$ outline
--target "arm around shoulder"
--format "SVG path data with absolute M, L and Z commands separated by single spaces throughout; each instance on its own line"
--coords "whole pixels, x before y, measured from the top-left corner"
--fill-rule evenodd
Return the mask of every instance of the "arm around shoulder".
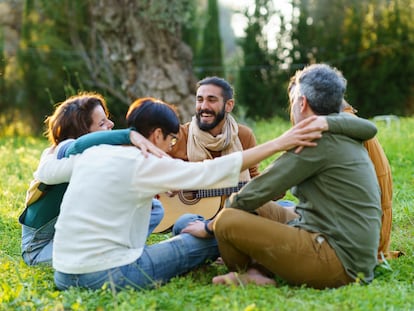
M 376 135 L 377 131 L 375 124 L 368 120 L 345 113 L 338 114 L 331 114 L 325 117 L 328 121 L 329 131 L 335 134 L 341 134 L 349 137 L 355 139 L 363 141 L 373 138 Z
M 70 155 L 81 153 L 90 147 L 102 144 L 118 145 L 131 144 L 130 135 L 131 129 L 121 129 L 123 130 L 100 131 L 89 133 L 80 137 L 73 142 L 70 147 L 66 150 L 65 155 L 67 157 Z

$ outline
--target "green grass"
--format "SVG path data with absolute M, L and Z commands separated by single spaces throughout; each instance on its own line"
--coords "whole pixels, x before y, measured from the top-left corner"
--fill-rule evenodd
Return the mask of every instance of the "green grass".
M 399 126 L 394 122 L 389 128 L 384 124 L 378 124 L 379 130 L 378 136 L 392 165 L 394 184 L 394 192 L 392 249 L 403 250 L 406 255 L 396 260 L 388 261 L 389 268 L 385 265 L 378 267 L 375 280 L 368 286 L 355 284 L 332 290 L 319 290 L 291 287 L 281 282 L 278 288 L 248 286 L 244 287 L 211 286 L 211 278 L 216 274 L 226 272 L 223 266 L 211 265 L 174 279 L 168 284 L 157 289 L 140 292 L 126 290 L 116 294 L 107 289 L 93 291 L 74 289 L 64 292 L 57 291 L 54 286 L 52 268 L 44 266 L 27 267 L 20 258 L 20 227 L 17 218 L 23 207 L 25 193 L 42 151 L 48 144 L 45 139 L 28 137 L 0 137 L 0 235 L 0 310 L 247 310 L 414 310 L 414 261 L 413 257 L 414 241 L 414 118 L 403 118 Z M 289 127 L 287 122 L 275 119 L 271 122 L 257 122 L 253 127 L 259 142 L 275 137 Z M 167 235 L 152 235 L 151 242 L 162 240 Z M 272 160 L 268 160 L 261 165 L 261 169 Z

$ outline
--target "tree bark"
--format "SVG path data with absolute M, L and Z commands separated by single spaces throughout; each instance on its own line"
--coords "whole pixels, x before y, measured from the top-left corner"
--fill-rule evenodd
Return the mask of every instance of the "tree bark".
M 149 96 L 161 99 L 168 103 L 176 105 L 182 122 L 188 121 L 194 112 L 196 78 L 192 71 L 192 51 L 181 39 L 181 29 L 179 21 L 175 21 L 168 14 L 169 8 L 160 4 L 172 6 L 176 5 L 168 1 L 152 0 L 95 0 L 90 7 L 91 16 L 90 35 L 91 41 L 88 45 L 88 49 L 82 47 L 81 41 L 73 31 L 72 40 L 76 46 L 81 47 L 83 57 L 88 69 L 95 84 L 109 92 L 122 102 L 129 105 L 136 98 Z

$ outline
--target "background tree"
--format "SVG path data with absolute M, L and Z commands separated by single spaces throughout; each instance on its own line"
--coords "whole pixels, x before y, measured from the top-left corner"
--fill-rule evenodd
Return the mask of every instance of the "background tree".
M 339 0 L 335 1 L 321 0 L 310 1 L 304 0 L 293 0 L 296 12 L 301 12 L 293 24 L 292 40 L 293 48 L 290 55 L 297 67 L 302 67 L 307 64 L 317 62 L 325 62 L 339 68 L 344 74 L 348 81 L 348 101 L 358 109 L 360 115 L 368 117 L 378 114 L 403 114 L 407 112 L 407 101 L 412 95 L 412 86 L 414 82 L 413 67 L 414 56 L 411 52 L 414 46 L 413 25 L 408 21 L 413 19 L 413 10 L 406 10 L 413 2 L 409 0 L 390 1 L 384 0 Z
M 81 88 L 80 81 L 77 77 L 83 76 L 84 68 L 80 58 L 71 45 L 67 25 L 68 17 L 61 14 L 72 14 L 72 22 L 80 22 L 84 6 L 79 5 L 82 0 L 53 2 L 45 0 L 38 1 L 30 0 L 25 0 L 24 5 L 21 32 L 16 64 L 17 78 L 21 85 L 16 90 L 15 97 L 13 101 L 16 105 L 28 118 L 35 130 L 40 131 L 46 115 L 50 114 L 55 103 L 74 93 Z M 59 11 L 61 15 L 54 13 L 54 11 Z M 56 9 L 59 4 L 59 10 Z
M 80 90 L 97 91 L 107 97 L 109 107 L 118 126 L 123 126 L 124 116 L 128 106 L 136 97 L 153 95 L 177 106 L 183 121 L 188 120 L 193 111 L 194 96 L 196 80 L 191 67 L 192 53 L 189 47 L 181 40 L 181 28 L 190 17 L 182 12 L 191 12 L 195 2 L 187 0 L 176 0 L 172 6 L 169 0 L 122 1 L 108 0 L 61 0 L 57 1 L 41 0 L 25 0 L 21 35 L 16 69 L 19 73 L 15 82 L 21 85 L 14 97 L 14 106 L 34 118 L 33 124 L 40 130 L 45 116 L 51 112 L 55 103 Z
M 357 19 L 364 19 L 360 37 L 359 54 L 355 63 L 348 62 L 344 68 L 351 88 L 349 94 L 349 98 L 363 115 L 368 116 L 379 114 L 394 114 L 403 115 L 408 112 L 408 101 L 412 94 L 412 86 L 414 82 L 413 72 L 414 68 L 414 56 L 412 52 L 414 45 L 413 27 L 411 22 L 413 18 L 413 10 L 407 10 L 410 1 L 401 0 L 393 2 L 373 0 L 366 3 L 357 13 L 366 13 Z
M 182 120 L 188 120 L 193 110 L 195 81 L 191 65 L 192 53 L 188 46 L 181 39 L 182 24 L 186 22 L 189 17 L 182 13 L 187 11 L 192 5 L 192 1 L 186 0 L 176 0 L 172 6 L 169 0 L 150 0 L 144 1 L 122 0 L 95 0 L 90 2 L 89 10 L 91 17 L 88 27 L 89 37 L 86 42 L 77 32 L 76 28 L 70 28 L 72 44 L 79 49 L 89 74 L 90 81 L 114 99 L 110 104 L 112 112 L 124 115 L 128 104 L 135 98 L 143 96 L 155 96 L 178 106 Z
M 38 105 L 42 100 L 39 99 L 39 79 L 35 79 L 37 74 L 35 68 L 37 69 L 39 57 L 34 41 L 36 37 L 33 35 L 33 40 L 31 35 L 35 33 L 36 25 L 36 21 L 40 19 L 35 17 L 38 16 L 34 7 L 34 0 L 26 0 L 24 4 L 22 28 L 18 54 L 18 63 L 21 75 L 22 87 L 20 91 L 17 95 L 22 99 L 15 102 L 22 104 L 23 102 L 27 102 L 23 110 L 27 111 L 29 116 L 35 116 L 40 109 L 40 115 L 41 115 L 48 110 L 46 104 Z
M 239 71 L 236 96 L 237 102 L 243 106 L 246 111 L 246 115 L 251 118 L 268 118 L 277 115 L 281 115 L 286 116 L 286 92 L 285 88 L 287 76 L 282 64 L 284 62 L 283 53 L 284 46 L 283 43 L 285 32 L 283 25 L 275 39 L 277 48 L 273 50 L 269 49 L 268 40 L 263 30 L 269 23 L 271 17 L 278 16 L 281 18 L 281 13 L 274 10 L 272 1 L 266 0 L 256 0 L 254 10 L 250 11 L 246 10 L 245 15 L 248 21 L 245 31 L 247 35 L 240 42 L 243 53 L 243 61 Z
M 16 82 L 17 70 L 11 65 L 16 63 L 15 55 L 18 43 L 18 38 L 17 34 L 20 30 L 20 23 L 16 22 L 17 20 L 21 20 L 21 6 L 14 1 L 11 3 L 0 2 L 0 69 L 0 135 L 7 133 L 15 134 L 18 133 L 16 127 L 8 125 L 12 124 L 13 120 L 19 118 L 19 114 L 21 114 L 15 107 L 15 101 L 14 94 L 16 94 L 18 87 Z M 21 133 L 24 131 L 18 131 Z
M 4 27 L 0 27 L 0 94 L 6 94 L 5 79 L 5 74 L 6 62 L 5 55 L 4 42 L 5 44 L 4 37 Z M 4 107 L 6 103 L 5 102 L 3 95 L 0 99 L 0 107 Z
M 0 26 L 4 34 L 3 54 L 7 56 L 0 63 L 3 73 L 0 83 L 2 90 L 0 102 L 0 123 L 7 123 L 14 118 L 31 124 L 40 132 L 45 116 L 53 110 L 53 105 L 80 90 L 97 91 L 105 96 L 117 125 L 121 127 L 128 104 L 137 97 L 152 95 L 177 105 L 183 122 L 192 116 L 196 78 L 193 70 L 201 77 L 213 74 L 224 76 L 236 86 L 237 109 L 239 114 L 251 118 L 267 118 L 277 115 L 286 115 L 286 84 L 290 75 L 307 64 L 318 62 L 328 63 L 342 70 L 348 81 L 347 99 L 359 110 L 360 115 L 368 117 L 378 114 L 406 115 L 414 111 L 414 53 L 413 8 L 414 0 L 291 0 L 293 8 L 291 17 L 283 14 L 272 5 L 279 2 L 268 0 L 257 0 L 245 13 L 247 20 L 246 37 L 239 41 L 241 47 L 226 55 L 225 72 L 200 72 L 201 62 L 215 60 L 221 57 L 203 55 L 220 39 L 217 14 L 211 13 L 205 14 L 208 2 L 211 10 L 218 11 L 218 0 L 176 0 L 172 2 L 168 0 L 2 0 L 0 4 Z M 223 60 L 217 64 L 204 67 L 223 69 Z M 227 31 L 225 51 L 233 35 Z M 273 39 L 266 31 L 270 29 L 276 29 Z M 210 52 L 222 52 L 222 47 L 215 47 Z M 193 64 L 192 49 L 197 56 Z M 214 34 L 212 39 L 205 38 L 204 36 Z M 211 23 L 202 30 L 202 25 Z
M 182 40 L 189 46 L 193 53 L 193 64 L 197 63 L 197 54 L 200 46 L 202 42 L 202 31 L 203 27 L 206 17 L 205 11 L 202 6 L 203 0 L 193 0 L 193 5 L 189 5 L 187 14 L 188 18 L 186 22 L 182 24 Z
M 207 15 L 207 19 L 202 32 L 202 39 L 199 46 L 195 63 L 198 70 L 196 72 L 199 79 L 203 78 L 207 76 L 218 76 L 223 77 L 224 73 L 223 66 L 223 59 L 222 42 L 220 32 L 219 9 L 217 0 L 208 0 Z

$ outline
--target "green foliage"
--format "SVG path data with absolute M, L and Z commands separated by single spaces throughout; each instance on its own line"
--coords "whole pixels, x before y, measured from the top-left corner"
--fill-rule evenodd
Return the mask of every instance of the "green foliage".
M 95 291 L 75 289 L 63 292 L 57 291 L 53 282 L 53 270 L 49 267 L 43 266 L 27 267 L 20 258 L 20 226 L 16 220 L 23 207 L 25 192 L 42 151 L 47 145 L 46 139 L 27 137 L 0 137 L 0 175 L 4 178 L 0 178 L 0 236 L 0 310 L 247 310 L 402 310 L 414 310 L 414 302 L 412 298 L 414 273 L 414 228 L 414 159 L 411 155 L 414 147 L 414 118 L 401 118 L 399 123 L 393 122 L 388 126 L 384 123 L 378 123 L 378 137 L 383 146 L 392 167 L 394 185 L 392 249 L 405 251 L 405 256 L 388 262 L 389 268 L 384 264 L 377 268 L 375 281 L 367 286 L 352 284 L 338 289 L 328 290 L 316 290 L 303 287 L 290 287 L 280 280 L 277 288 L 250 286 L 238 287 L 212 286 L 211 277 L 227 272 L 224 266 L 212 264 L 174 279 L 169 283 L 156 289 L 139 292 L 128 290 L 115 294 L 108 288 Z M 254 127 L 258 142 L 262 142 L 279 135 L 291 125 L 279 117 L 269 121 L 257 121 Z M 150 244 L 168 238 L 166 234 L 150 236 Z M 262 169 L 272 160 L 261 164 Z
M 202 38 L 199 51 L 196 54 L 196 66 L 198 67 L 197 74 L 200 79 L 209 76 L 218 76 L 222 77 L 224 73 L 223 68 L 223 56 L 221 39 L 219 25 L 219 13 L 217 0 L 208 0 L 208 14 L 206 23 L 203 28 L 202 34 Z
M 287 118 L 285 108 L 287 100 L 286 87 L 289 77 L 298 69 L 313 62 L 326 62 L 340 69 L 348 80 L 347 100 L 359 110 L 359 114 L 366 117 L 378 114 L 389 114 L 408 115 L 413 112 L 414 57 L 413 0 L 312 0 L 290 0 L 293 7 L 292 16 L 287 16 L 277 10 L 277 0 L 255 0 L 253 5 L 244 13 L 247 19 L 246 36 L 239 41 L 243 54 L 227 64 L 230 68 L 224 68 L 222 45 L 219 29 L 218 0 L 174 0 L 142 0 L 137 3 L 137 13 L 152 27 L 168 30 L 191 46 L 194 56 L 194 72 L 200 78 L 209 75 L 225 76 L 225 72 L 230 73 L 228 79 L 235 82 L 237 103 L 236 110 L 243 106 L 243 112 L 247 118 L 254 119 L 268 118 L 276 116 Z M 1 24 L 0 37 L 0 124 L 9 124 L 24 116 L 26 123 L 37 133 L 41 133 L 44 117 L 52 112 L 54 104 L 81 90 L 96 90 L 105 96 L 116 123 L 122 124 L 126 106 L 117 104 L 125 99 L 119 78 L 106 72 L 107 68 L 96 69 L 96 63 L 87 60 L 86 53 L 98 62 L 103 56 L 104 52 L 95 31 L 96 21 L 90 16 L 94 1 L 71 0 L 23 0 L 24 8 L 21 25 L 13 25 L 13 29 L 21 29 L 17 56 L 3 58 L 7 35 Z M 265 28 L 280 27 L 274 36 L 275 47 L 270 48 Z M 100 83 L 97 71 L 107 74 L 114 88 L 109 90 Z M 20 1 L 6 0 L 14 5 Z
M 277 38 L 276 38 L 278 49 L 274 50 L 269 50 L 267 37 L 263 30 L 270 20 L 270 18 L 276 15 L 283 21 L 280 12 L 276 14 L 271 1 L 265 0 L 255 0 L 254 12 L 245 11 L 245 15 L 248 20 L 248 24 L 246 28 L 246 37 L 241 40 L 240 44 L 243 51 L 243 63 L 240 67 L 236 90 L 236 98 L 238 103 L 246 108 L 246 115 L 251 118 L 269 118 L 277 115 L 286 117 L 286 113 L 285 108 L 287 99 L 286 92 L 286 85 L 288 78 L 285 71 L 282 66 L 283 59 L 281 53 L 282 53 L 284 37 L 283 36 L 284 31 L 283 26 Z
M 194 17 L 193 14 L 195 11 L 195 6 L 198 2 L 191 0 L 175 0 L 172 4 L 170 0 L 140 0 L 139 6 L 140 14 L 154 25 L 161 29 L 165 29 L 173 33 L 180 32 L 182 27 L 186 24 L 192 22 Z
M 343 72 L 348 81 L 348 101 L 359 110 L 359 114 L 363 116 L 373 116 L 379 114 L 394 114 L 403 115 L 408 112 L 409 101 L 412 95 L 412 86 L 414 82 L 414 56 L 411 52 L 414 46 L 413 27 L 411 21 L 413 17 L 413 10 L 406 9 L 414 4 L 411 0 L 390 1 L 382 0 L 340 0 L 336 1 L 322 0 L 313 1 L 293 0 L 294 7 L 301 11 L 299 17 L 294 17 L 292 36 L 293 49 L 290 54 L 294 65 L 292 71 L 314 62 L 322 62 L 331 64 Z
M 187 22 L 182 24 L 182 38 L 185 43 L 189 45 L 193 53 L 193 64 L 196 64 L 197 52 L 202 41 L 202 37 L 201 35 L 203 27 L 203 19 L 204 15 L 200 8 L 200 0 L 195 0 L 197 1 L 192 1 L 193 5 L 188 8 L 190 18 Z
M 54 104 L 77 92 L 81 86 L 78 82 L 77 76 L 82 75 L 85 71 L 79 54 L 74 53 L 71 44 L 71 36 L 74 28 L 85 25 L 84 12 L 87 11 L 85 5 L 80 5 L 81 1 L 70 1 L 66 0 L 57 2 L 44 0 L 38 1 L 26 0 L 23 17 L 21 36 L 17 58 L 16 81 L 21 81 L 22 85 L 16 93 L 13 102 L 24 112 L 33 119 L 32 126 L 38 134 L 42 128 L 40 126 L 46 115 L 50 114 L 53 109 Z
M 6 64 L 4 47 L 5 43 L 4 34 L 4 29 L 2 26 L 0 29 L 0 94 L 6 94 L 5 81 L 5 74 Z M 0 99 L 0 107 L 4 107 L 6 103 L 2 96 Z M 2 108 L 0 108 L 0 113 L 2 110 Z
M 109 50 L 97 33 L 99 21 L 92 16 L 92 9 L 97 1 L 67 0 L 26 0 L 20 1 L 24 6 L 19 43 L 16 60 L 7 59 L 10 75 L 8 79 L 9 85 L 2 99 L 7 99 L 11 111 L 1 109 L 0 113 L 9 114 L 18 109 L 32 128 L 34 133 L 39 134 L 42 130 L 42 124 L 46 116 L 52 112 L 55 104 L 80 91 L 96 91 L 105 96 L 114 120 L 119 121 L 124 119 L 126 106 L 118 104 L 127 97 L 122 89 L 123 81 L 119 81 L 119 77 L 113 74 L 103 60 L 103 54 Z M 146 0 L 135 3 L 134 14 L 143 18 L 149 28 L 166 29 L 175 35 L 180 41 L 182 27 L 192 23 L 197 2 L 188 0 L 175 0 L 173 4 L 168 0 Z M 113 89 L 108 89 L 107 85 L 100 80 L 102 75 L 113 84 Z M 13 5 L 11 0 L 7 1 L 9 6 Z M 20 29 L 20 25 L 13 25 L 16 29 Z M 1 116 L 9 121 L 8 116 Z M 132 69 L 122 68 L 126 71 Z

